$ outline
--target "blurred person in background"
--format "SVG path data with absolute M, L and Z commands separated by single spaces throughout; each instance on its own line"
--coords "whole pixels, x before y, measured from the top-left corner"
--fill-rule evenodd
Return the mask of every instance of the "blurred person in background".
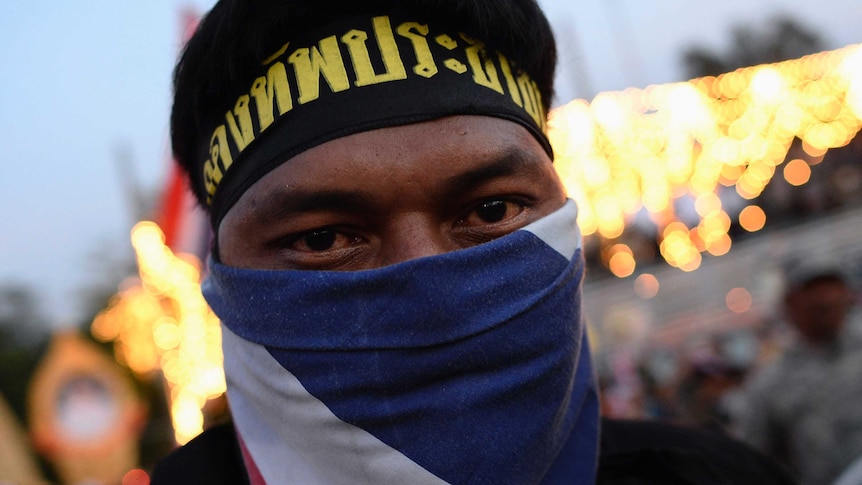
M 736 430 L 744 440 L 788 465 L 805 485 L 831 484 L 854 460 L 862 456 L 862 346 L 855 326 L 849 322 L 855 295 L 842 269 L 834 264 L 811 261 L 786 266 L 783 306 L 785 320 L 793 331 L 793 337 L 782 355 L 755 373 L 745 386 L 744 403 L 737 418 Z
M 693 360 L 690 364 L 682 379 L 677 393 L 679 418 L 688 422 L 725 432 L 730 430 L 733 410 L 737 405 L 739 388 L 744 378 L 746 370 L 736 365 L 721 355 L 712 355 Z

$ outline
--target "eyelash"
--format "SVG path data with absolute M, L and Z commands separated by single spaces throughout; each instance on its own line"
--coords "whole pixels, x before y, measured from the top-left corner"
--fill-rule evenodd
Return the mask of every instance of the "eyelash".
M 507 221 L 520 214 L 532 205 L 531 201 L 527 200 L 523 197 L 489 197 L 481 200 L 474 204 L 466 214 L 458 219 L 458 223 L 462 223 L 467 219 L 482 208 L 487 204 L 491 204 L 497 202 L 501 202 L 504 204 L 513 204 L 519 208 L 519 212 L 513 216 L 498 221 L 486 222 L 486 224 L 491 225 Z
M 470 239 L 483 240 L 490 240 L 506 233 L 505 228 L 532 206 L 533 202 L 529 197 L 521 196 L 496 196 L 481 199 L 470 206 L 463 216 L 457 218 L 455 222 L 455 230 L 467 232 Z M 358 235 L 359 231 L 337 226 L 324 226 L 288 236 L 277 243 L 279 246 L 291 251 L 295 251 L 311 255 L 317 255 L 339 251 L 348 251 L 354 245 L 362 241 L 362 236 Z M 482 208 L 495 203 L 507 204 L 500 220 L 490 221 L 485 220 L 481 215 L 477 215 Z M 325 248 L 315 249 L 307 243 L 309 237 L 331 231 L 333 240 Z M 480 219 L 479 224 L 472 224 L 469 220 L 472 216 Z M 483 228 L 491 229 L 490 234 L 483 233 Z M 513 210 L 510 205 L 516 206 L 515 214 L 508 214 Z M 339 244 L 339 238 L 346 238 L 346 240 Z
M 325 226 L 307 231 L 291 235 L 279 242 L 279 245 L 285 248 L 306 253 L 320 253 L 331 250 L 330 248 L 315 250 L 308 245 L 306 239 L 316 234 L 320 234 L 330 232 L 333 234 L 333 240 L 331 246 L 338 242 L 338 236 L 346 238 L 350 244 L 357 242 L 362 239 L 358 236 L 349 231 L 333 226 Z M 304 241 L 306 242 L 307 249 L 298 249 L 296 246 Z

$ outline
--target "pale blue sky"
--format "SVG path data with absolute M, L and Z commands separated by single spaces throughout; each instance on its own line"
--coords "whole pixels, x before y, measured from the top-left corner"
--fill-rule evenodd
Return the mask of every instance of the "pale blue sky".
M 128 231 L 134 223 L 116 160 L 116 147 L 125 145 L 133 155 L 133 176 L 146 190 L 157 188 L 167 174 L 167 121 L 170 104 L 170 74 L 178 46 L 181 8 L 192 7 L 202 11 L 212 5 L 212 0 L 129 0 L 108 2 L 91 0 L 15 2 L 4 0 L 0 21 L 0 213 L 0 282 L 17 281 L 37 287 L 45 304 L 45 312 L 62 324 L 79 316 L 74 292 L 94 277 L 93 257 L 116 259 L 130 254 Z M 862 3 L 858 0 L 783 0 L 723 0 L 708 8 L 705 1 L 677 0 L 543 0 L 561 43 L 561 71 L 563 81 L 557 89 L 563 101 L 600 91 L 681 80 L 680 51 L 694 42 L 717 48 L 726 45 L 730 23 L 763 23 L 780 11 L 788 12 L 823 34 L 830 49 L 862 41 L 858 21 L 862 16 Z M 621 33 L 635 42 L 621 56 L 614 43 Z M 609 13 L 622 11 L 627 15 L 610 24 Z M 580 47 L 571 48 L 574 39 Z

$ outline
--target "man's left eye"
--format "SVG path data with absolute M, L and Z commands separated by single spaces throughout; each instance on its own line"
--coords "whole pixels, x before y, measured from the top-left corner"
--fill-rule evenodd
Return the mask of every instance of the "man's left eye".
M 326 229 L 309 232 L 311 233 L 304 235 L 301 241 L 309 250 L 317 252 L 331 249 L 335 243 L 338 235 L 335 231 Z
M 485 200 L 473 208 L 464 218 L 459 221 L 459 224 L 465 226 L 480 226 L 490 224 L 496 224 L 513 218 L 519 214 L 525 209 L 524 205 L 516 202 L 501 199 Z
M 496 200 L 492 201 L 488 201 L 481 204 L 475 211 L 477 216 L 483 221 L 487 223 L 493 223 L 498 222 L 504 219 L 509 211 L 509 207 L 510 203 L 500 200 Z

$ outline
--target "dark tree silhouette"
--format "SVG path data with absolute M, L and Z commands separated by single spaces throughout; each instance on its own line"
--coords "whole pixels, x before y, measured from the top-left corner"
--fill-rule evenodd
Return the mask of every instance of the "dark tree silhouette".
M 47 334 L 48 330 L 47 319 L 40 310 L 40 304 L 37 296 L 33 289 L 23 284 L 7 282 L 8 283 L 0 283 L 0 350 L 7 350 L 22 346 L 28 346 L 36 342 Z
M 778 223 L 795 223 L 807 217 L 816 217 L 826 212 L 844 207 L 857 206 L 862 198 L 859 188 L 862 183 L 862 170 L 859 165 L 862 160 L 862 139 L 858 136 L 846 146 L 833 148 L 826 153 L 821 163 L 813 165 L 810 181 L 803 187 L 791 187 L 781 176 L 775 177 L 756 201 L 767 212 L 767 217 L 773 227 Z M 776 16 L 769 22 L 757 25 L 737 25 L 731 29 L 729 42 L 726 49 L 719 51 L 711 50 L 702 46 L 693 46 L 683 51 L 682 60 L 688 78 L 707 76 L 717 76 L 740 68 L 795 59 L 827 49 L 821 35 L 795 19 L 785 16 Z M 795 140 L 787 158 L 811 158 L 802 151 L 800 140 Z M 733 236 L 748 236 L 746 231 L 738 231 Z
M 731 43 L 724 51 L 718 52 L 702 46 L 694 46 L 684 51 L 683 62 L 687 77 L 716 76 L 723 73 L 730 72 L 738 68 L 793 59 L 825 49 L 821 36 L 795 19 L 784 15 L 776 17 L 765 25 L 735 25 L 731 31 Z

